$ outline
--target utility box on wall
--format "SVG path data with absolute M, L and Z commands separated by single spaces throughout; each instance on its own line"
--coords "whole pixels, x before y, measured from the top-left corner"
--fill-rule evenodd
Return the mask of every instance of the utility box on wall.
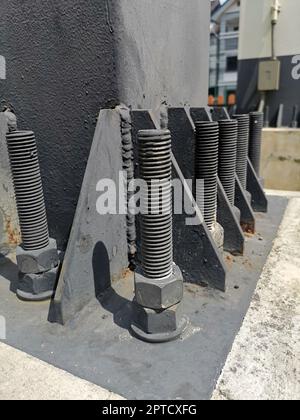
M 259 91 L 270 91 L 279 90 L 281 64 L 279 60 L 269 60 L 267 61 L 261 61 L 259 64 L 258 88 Z
M 282 111 L 282 125 L 291 126 L 295 117 L 294 113 L 296 108 L 300 109 L 300 65 L 300 46 L 299 42 L 300 34 L 299 18 L 300 12 L 300 0 L 288 0 L 280 1 L 281 7 L 277 22 L 272 29 L 272 9 L 275 0 L 241 0 L 239 55 L 238 106 L 240 112 L 249 112 L 257 109 L 262 98 L 262 92 L 265 92 L 264 103 L 269 109 L 269 122 L 272 127 L 276 125 L 280 106 Z M 298 126 L 300 122 L 299 112 L 296 118 Z

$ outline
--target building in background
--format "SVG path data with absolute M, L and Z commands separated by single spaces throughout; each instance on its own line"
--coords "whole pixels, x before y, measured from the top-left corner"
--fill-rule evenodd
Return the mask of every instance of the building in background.
M 216 8 L 220 6 L 220 1 L 218 0 L 211 0 L 211 11 L 213 12 Z
M 240 112 L 247 112 L 258 109 L 266 111 L 266 126 L 289 126 L 294 128 L 299 126 L 300 94 L 300 27 L 299 23 L 300 9 L 300 0 L 241 0 L 240 38 L 239 47 L 238 107 Z
M 211 27 L 210 65 L 210 74 L 209 93 L 210 97 L 209 101 L 211 105 L 214 103 L 230 105 L 234 105 L 236 101 L 236 97 L 238 76 L 238 54 L 239 32 L 240 4 L 240 0 L 228 0 L 224 2 L 212 2 Z

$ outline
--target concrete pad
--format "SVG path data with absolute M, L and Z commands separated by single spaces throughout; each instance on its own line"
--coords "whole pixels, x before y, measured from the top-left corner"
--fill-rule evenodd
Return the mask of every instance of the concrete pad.
M 265 179 L 265 188 L 284 190 L 291 190 L 300 191 L 300 129 L 283 128 L 279 129 L 269 128 L 263 130 L 262 150 L 261 171 L 261 176 Z
M 111 392 L 91 383 L 74 376 L 53 366 L 39 360 L 29 355 L 0 342 L 0 400 L 119 400 L 123 398 Z
M 235 341 L 213 396 L 213 400 L 300 400 L 300 217 L 300 198 L 295 198 L 290 201 L 278 235 L 259 282 L 250 307 L 240 331 Z
M 300 198 L 300 191 L 291 191 L 275 190 L 271 190 L 267 189 L 266 191 L 265 189 L 266 194 L 270 196 L 274 196 L 292 198 Z

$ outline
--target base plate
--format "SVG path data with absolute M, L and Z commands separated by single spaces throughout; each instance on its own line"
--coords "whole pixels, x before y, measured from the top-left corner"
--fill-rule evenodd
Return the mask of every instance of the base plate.
M 130 400 L 161 400 L 165 399 L 204 400 L 210 399 L 235 338 L 240 329 L 254 292 L 256 285 L 271 249 L 288 202 L 284 197 L 269 197 L 270 209 L 269 214 L 257 213 L 257 230 L 256 235 L 246 234 L 245 256 L 235 256 L 225 253 L 225 259 L 228 272 L 226 294 L 215 289 L 192 284 L 185 284 L 184 314 L 189 318 L 189 322 L 180 339 L 159 345 L 149 344 L 135 338 L 131 330 L 134 292 L 133 276 L 126 275 L 125 279 L 113 283 L 113 289 L 104 294 L 99 300 L 95 299 L 66 325 L 52 324 L 47 321 L 51 310 L 49 302 L 29 302 L 25 304 L 16 297 L 15 292 L 18 287 L 18 268 L 14 262 L 9 259 L 0 264 L 0 315 L 6 319 L 6 344 L 19 349 L 57 367 L 112 391 Z M 184 273 L 187 278 L 189 273 Z

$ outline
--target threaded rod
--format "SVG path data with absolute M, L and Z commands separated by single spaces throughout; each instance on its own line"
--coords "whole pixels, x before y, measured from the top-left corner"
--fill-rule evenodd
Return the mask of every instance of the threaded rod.
M 219 138 L 219 178 L 223 186 L 229 201 L 233 207 L 235 200 L 235 175 L 236 171 L 237 149 L 237 144 L 238 124 L 236 120 L 220 120 L 219 123 L 219 127 L 220 133 Z
M 196 141 L 195 172 L 196 180 L 203 180 L 204 182 L 204 219 L 210 231 L 216 221 L 217 209 L 217 186 L 218 162 L 219 126 L 217 122 L 201 122 L 196 122 Z M 196 198 L 199 205 L 202 200 L 200 195 L 203 193 L 196 184 Z
M 138 132 L 139 155 L 140 178 L 146 182 L 145 187 L 142 187 L 141 196 L 142 197 L 141 234 L 142 268 L 145 276 L 151 279 L 160 279 L 172 275 L 173 267 L 172 202 L 172 172 L 171 149 L 171 135 L 169 130 L 143 130 Z
M 237 114 L 232 117 L 238 121 L 238 136 L 237 149 L 236 172 L 238 177 L 244 190 L 246 190 L 247 186 L 247 162 L 248 158 L 249 138 L 249 114 Z
M 11 169 L 17 206 L 22 238 L 22 247 L 26 250 L 39 250 L 49 245 L 49 236 L 46 212 L 37 149 L 35 137 L 33 131 L 12 131 L 6 136 Z

